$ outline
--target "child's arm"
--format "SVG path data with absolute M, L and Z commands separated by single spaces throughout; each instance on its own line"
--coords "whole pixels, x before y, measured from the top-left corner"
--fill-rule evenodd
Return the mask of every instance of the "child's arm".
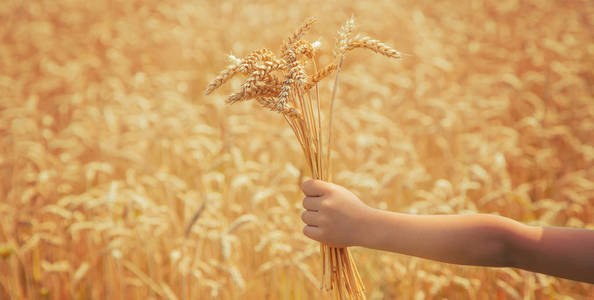
M 304 235 L 334 247 L 359 246 L 390 251 L 450 263 L 481 266 L 514 267 L 594 284 L 594 230 L 562 228 L 546 228 L 527 226 L 507 218 L 491 215 L 409 215 L 378 210 L 368 207 L 353 194 L 341 186 L 321 181 L 308 180 L 301 186 L 306 196 L 302 202 L 306 210 L 301 217 L 307 225 L 304 229 Z

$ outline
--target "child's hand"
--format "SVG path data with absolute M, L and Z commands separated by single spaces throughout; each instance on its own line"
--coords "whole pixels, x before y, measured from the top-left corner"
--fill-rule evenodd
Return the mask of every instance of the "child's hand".
M 365 204 L 356 196 L 346 189 L 338 185 L 318 180 L 308 180 L 302 184 L 302 190 L 306 196 L 303 200 L 303 205 L 306 210 L 302 214 L 302 220 L 307 224 L 303 230 L 304 234 L 308 237 L 333 247 L 338 247 L 359 246 L 363 244 L 366 233 L 367 225 L 374 211 L 375 210 Z

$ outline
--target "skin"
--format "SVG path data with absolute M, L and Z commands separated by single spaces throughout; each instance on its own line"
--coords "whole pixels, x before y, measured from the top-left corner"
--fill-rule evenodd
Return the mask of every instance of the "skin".
M 317 180 L 307 180 L 301 187 L 306 196 L 303 200 L 304 211 L 301 218 L 306 225 L 302 231 L 307 237 L 334 247 L 358 246 L 410 255 L 453 264 L 498 267 L 513 267 L 583 282 L 594 283 L 594 230 L 567 228 L 529 226 L 504 217 L 484 214 L 464 215 L 411 215 L 379 210 L 367 206 L 355 195 L 342 186 Z

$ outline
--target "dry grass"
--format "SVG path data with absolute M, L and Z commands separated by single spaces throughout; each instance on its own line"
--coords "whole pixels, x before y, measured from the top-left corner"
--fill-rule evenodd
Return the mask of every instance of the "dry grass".
M 150 297 L 169 299 L 302 299 L 319 298 L 319 247 L 301 234 L 299 183 L 307 171 L 299 145 L 278 115 L 242 104 L 226 107 L 224 93 L 206 97 L 202 90 L 227 62 L 225 53 L 243 57 L 259 47 L 274 48 L 306 15 L 321 17 L 310 37 L 333 37 L 335 27 L 354 13 L 363 31 L 401 49 L 403 59 L 396 64 L 367 51 L 350 51 L 341 74 L 334 128 L 333 180 L 352 189 L 372 206 L 413 213 L 496 213 L 532 224 L 581 227 L 594 227 L 594 99 L 593 95 L 594 7 L 590 1 L 525 1 L 485 2 L 381 1 L 372 6 L 362 2 L 336 4 L 323 2 L 268 3 L 185 1 L 6 1 L 0 10 L 0 299 L 143 299 Z M 545 298 L 594 298 L 593 286 L 523 271 L 455 266 L 354 247 L 352 251 L 370 299 Z M 231 78 L 223 92 L 239 91 L 241 82 Z M 320 88 L 331 91 L 332 79 L 321 81 Z M 321 66 L 332 58 L 320 56 Z

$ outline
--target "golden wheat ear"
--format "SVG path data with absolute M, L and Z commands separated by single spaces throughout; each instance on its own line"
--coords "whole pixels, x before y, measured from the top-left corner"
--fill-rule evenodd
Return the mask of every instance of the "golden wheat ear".
M 371 37 L 358 35 L 354 38 L 349 40 L 346 46 L 346 51 L 352 50 L 356 48 L 364 48 L 369 49 L 377 53 L 388 57 L 395 58 L 401 58 L 400 52 L 378 40 L 373 39 L 369 38 Z
M 284 58 L 288 49 L 293 47 L 294 44 L 299 40 L 300 40 L 303 35 L 310 30 L 312 25 L 316 22 L 316 18 L 312 17 L 310 17 L 303 22 L 305 23 L 302 23 L 300 27 L 299 27 L 289 36 L 287 38 L 283 43 L 281 49 L 281 54 Z
M 299 55 L 303 55 L 307 58 L 312 59 L 314 55 L 314 48 L 312 44 L 310 42 L 302 40 L 300 40 L 295 43 L 296 54 Z
M 241 64 L 244 62 L 240 61 L 230 65 L 217 75 L 217 77 L 210 82 L 207 87 L 204 94 L 208 95 L 227 81 L 240 71 Z
M 238 73 L 250 73 L 259 72 L 265 75 L 274 70 L 279 70 L 285 67 L 285 61 L 276 57 L 270 50 L 263 48 L 252 51 L 245 59 L 240 59 L 234 58 L 234 62 L 216 76 L 218 77 L 211 81 L 205 91 L 205 95 L 208 95 Z M 265 67 L 259 67 L 259 63 L 263 64 Z
M 355 26 L 354 18 L 352 17 L 346 21 L 337 32 L 336 45 L 335 43 L 334 55 L 337 60 L 346 52 L 348 42 L 351 37 L 352 32 Z
M 235 93 L 231 95 L 227 98 L 227 103 L 232 104 L 241 101 L 245 100 L 249 100 L 258 97 L 265 97 L 276 96 L 280 93 L 280 89 L 274 86 L 254 86 L 247 90 L 243 90 L 239 92 Z
M 337 69 L 337 64 L 335 63 L 331 63 L 320 70 L 314 75 L 311 78 L 304 87 L 305 91 L 311 88 L 317 83 L 328 76 Z

